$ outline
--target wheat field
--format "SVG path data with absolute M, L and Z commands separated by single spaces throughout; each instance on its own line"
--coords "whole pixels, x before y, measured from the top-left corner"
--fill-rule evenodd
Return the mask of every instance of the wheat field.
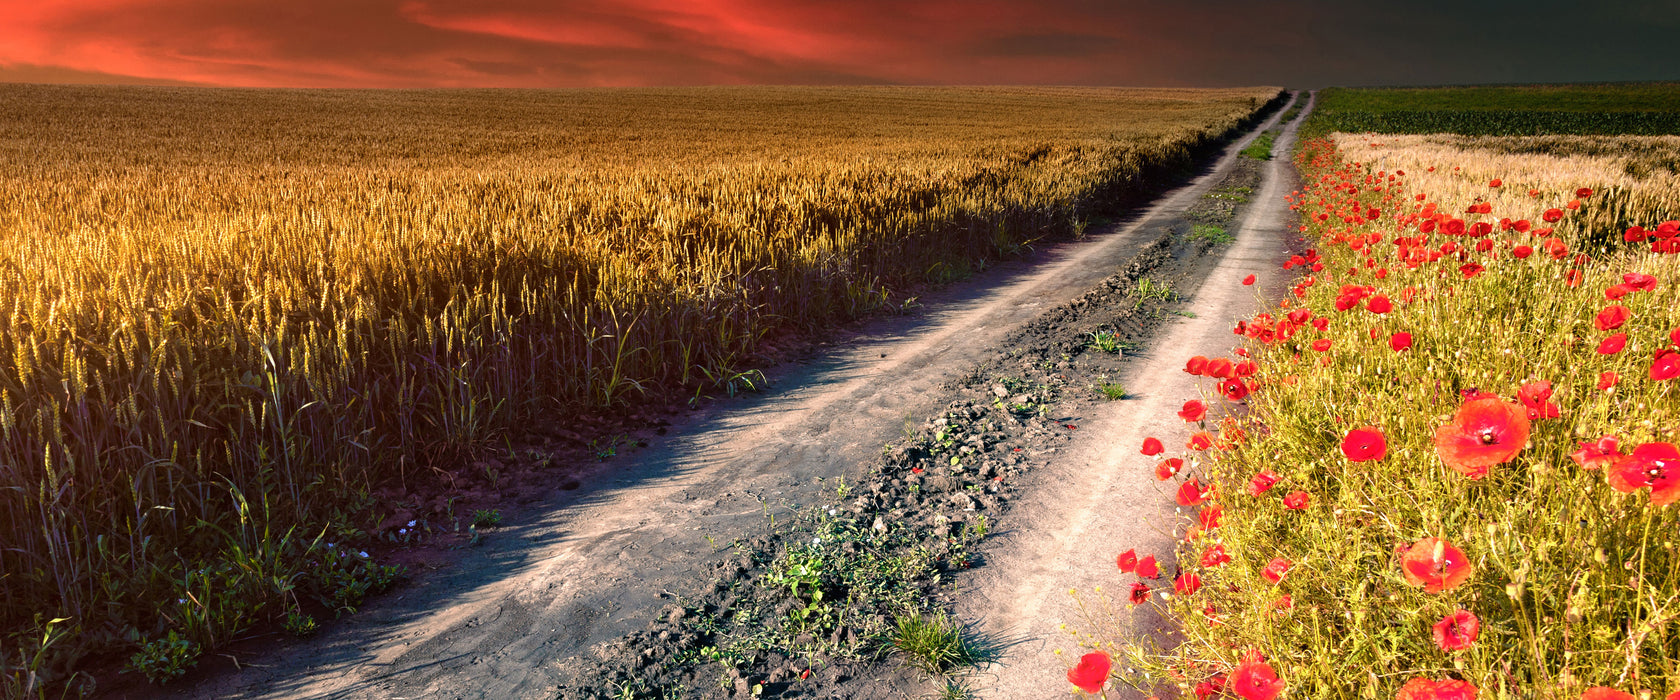
M 1077 234 L 1124 199 L 1141 194 L 1278 95 L 1276 88 L 1209 90 L 1054 88 L 719 88 L 546 91 L 328 91 L 0 85 L 0 624 L 6 639 L 0 676 L 14 691 L 67 675 L 83 653 L 131 651 L 150 640 L 211 648 L 259 621 L 296 613 L 306 591 L 345 604 L 335 591 L 367 577 L 321 564 L 321 532 L 352 543 L 375 511 L 372 490 L 460 460 L 519 424 L 726 388 L 748 370 L 753 347 L 770 332 L 810 333 L 884 308 L 902 290 L 961 277 L 1036 240 Z

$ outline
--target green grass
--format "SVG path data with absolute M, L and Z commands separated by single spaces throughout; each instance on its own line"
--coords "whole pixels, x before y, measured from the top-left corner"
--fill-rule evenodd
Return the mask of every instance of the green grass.
M 1112 383 L 1106 383 L 1099 386 L 1097 390 L 1109 400 L 1113 401 L 1125 399 L 1128 395 L 1122 384 L 1116 382 Z
M 941 613 L 929 615 L 903 615 L 898 618 L 892 640 L 893 646 L 904 654 L 908 665 L 931 675 L 943 675 L 958 667 L 973 665 L 983 660 L 983 653 L 963 637 L 961 625 L 946 615 Z
M 1235 242 L 1235 237 L 1222 227 L 1209 224 L 1195 224 L 1189 236 L 1190 240 L 1209 245 L 1222 245 Z
M 1216 189 L 1208 193 L 1205 197 L 1212 199 L 1239 203 L 1248 202 L 1253 193 L 1252 188 L 1239 186 Z
M 1266 131 L 1261 134 L 1239 153 L 1243 156 L 1257 160 L 1271 160 L 1275 134 L 1271 131 Z
M 1320 91 L 1315 109 L 1302 133 L 1307 138 L 1334 131 L 1392 133 L 1456 133 L 1470 135 L 1608 134 L 1659 135 L 1680 134 L 1680 83 L 1632 83 L 1624 84 L 1600 84 L 1407 88 L 1331 88 Z

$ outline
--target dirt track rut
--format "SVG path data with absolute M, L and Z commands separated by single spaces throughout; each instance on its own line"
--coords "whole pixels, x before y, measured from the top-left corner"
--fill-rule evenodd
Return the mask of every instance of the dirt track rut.
M 1070 659 L 1081 653 L 1072 635 L 1057 628 L 1062 624 L 1093 632 L 1069 592 L 1070 587 L 1095 600 L 1092 590 L 1100 585 L 1108 597 L 1123 596 L 1131 578 L 1116 571 L 1114 557 L 1130 547 L 1170 563 L 1175 540 L 1184 526 L 1173 498 L 1178 483 L 1155 480 L 1152 459 L 1138 454 L 1144 437 L 1157 437 L 1179 455 L 1192 430 L 1175 414 L 1187 399 L 1206 399 L 1212 421 L 1224 402 L 1206 383 L 1182 371 L 1191 355 L 1228 356 L 1239 340 L 1230 332 L 1237 320 L 1255 314 L 1261 297 L 1280 298 L 1288 282 L 1279 268 L 1287 257 L 1290 217 L 1283 198 L 1295 178 L 1287 157 L 1265 162 L 1261 183 L 1231 246 L 1184 308 L 1195 317 L 1180 319 L 1158 332 L 1148 351 L 1120 377 L 1126 387 L 1135 387 L 1138 395 L 1090 414 L 1083 431 L 1093 439 L 1074 442 L 1063 457 L 1035 472 L 1011 511 L 1008 528 L 987 551 L 989 564 L 958 582 L 964 586 L 957 614 L 1006 646 L 1003 657 L 976 676 L 974 686 L 982 697 L 1012 700 L 1067 697 L 1066 663 L 1053 654 L 1060 647 Z M 1127 623 L 1134 638 L 1170 636 L 1170 626 L 1142 608 Z M 1298 118 L 1275 140 L 1274 153 L 1288 154 L 1293 145 Z M 1155 587 L 1163 586 L 1176 567 L 1167 565 Z M 1249 273 L 1259 278 L 1255 287 L 1240 284 Z
M 1232 145 L 1208 172 L 1112 227 L 991 270 L 928 297 L 923 314 L 880 319 L 807 361 L 772 370 L 770 391 L 722 404 L 681 420 L 648 448 L 608 461 L 574 490 L 558 490 L 443 568 L 372 604 L 316 640 L 283 643 L 235 673 L 218 675 L 180 692 L 187 697 L 476 698 L 547 697 L 563 660 L 640 627 L 675 595 L 687 595 L 708 581 L 722 544 L 761 533 L 780 503 L 811 503 L 828 488 L 820 479 L 851 478 L 914 420 L 940 410 L 953 381 L 991 355 L 1010 331 L 1098 284 L 1155 239 L 1145 228 L 1186 209 L 1218 181 L 1253 134 Z M 1039 589 L 1079 583 L 1052 575 L 1062 561 L 1077 572 L 1091 566 L 1065 558 L 1069 545 L 1094 533 L 1087 523 L 1098 504 L 1126 498 L 1148 512 L 1160 499 L 1151 482 L 1146 492 L 1115 476 L 1107 501 L 1093 497 L 1063 515 L 1013 522 L 1014 536 L 972 585 L 987 600 L 1012 599 L 969 610 L 1014 635 L 1041 634 L 1033 618 L 1056 614 Z M 1164 420 L 1156 405 L 1182 393 L 1164 387 L 1123 403 L 1071 447 L 1085 468 L 1121 461 L 1103 452 L 1143 426 L 1125 426 L 1126 420 Z M 1226 263 L 1270 271 L 1271 240 L 1252 215 Z M 1013 688 L 1016 670 L 1028 681 L 1060 667 L 1025 653 L 1032 645 L 1020 644 L 997 673 L 997 688 Z M 1219 325 L 1219 349 L 1230 345 L 1228 323 L 1242 304 L 1224 285 L 1211 284 L 1206 304 L 1228 304 L 1189 326 Z M 1177 326 L 1168 347 L 1185 348 L 1214 337 Z M 1268 172 L 1260 206 L 1281 200 L 1277 172 Z M 1147 386 L 1148 367 L 1127 386 Z M 986 576 L 1007 577 L 1012 587 L 987 582 Z M 1034 498 L 1061 500 L 1049 488 Z M 995 697 L 1035 697 L 1008 691 Z

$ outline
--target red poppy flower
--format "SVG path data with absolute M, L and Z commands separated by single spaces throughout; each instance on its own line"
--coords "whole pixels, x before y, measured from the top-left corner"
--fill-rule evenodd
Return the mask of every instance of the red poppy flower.
M 1233 367 L 1233 363 L 1227 358 L 1213 358 L 1208 362 L 1204 372 L 1205 376 L 1213 378 L 1225 379 L 1230 377 Z
M 1154 456 L 1164 452 L 1164 447 L 1159 439 L 1152 437 L 1148 437 L 1143 441 L 1141 453 L 1146 456 Z
M 1218 387 L 1221 393 L 1229 400 L 1235 402 L 1242 402 L 1250 393 L 1250 389 L 1247 383 L 1241 379 L 1235 378 L 1231 378 L 1220 383 Z
M 1594 325 L 1599 331 L 1607 331 L 1621 327 L 1631 316 L 1630 310 L 1620 305 L 1612 305 L 1599 312 L 1595 318 Z
M 1542 218 L 1545 222 L 1552 223 L 1560 221 L 1563 217 L 1564 212 L 1560 209 L 1556 208 L 1550 208 L 1543 213 Z
M 1201 581 L 1198 575 L 1192 572 L 1182 572 L 1174 579 L 1173 586 L 1175 592 L 1181 595 L 1192 595 L 1201 587 Z
M 1575 195 L 1578 199 L 1582 199 L 1589 198 L 1593 193 L 1592 189 L 1583 187 L 1576 190 Z
M 1196 478 L 1192 478 L 1181 484 L 1177 491 L 1176 500 L 1179 505 L 1187 507 L 1198 505 L 1206 500 L 1206 492 L 1201 490 L 1199 482 Z
M 1437 428 L 1435 440 L 1438 455 L 1447 466 L 1473 479 L 1479 479 L 1486 474 L 1489 467 L 1509 461 L 1524 448 L 1530 432 L 1530 422 L 1523 407 L 1490 395 L 1475 395 L 1462 404 L 1451 423 Z
M 1180 417 L 1187 422 L 1197 422 L 1203 420 L 1206 414 L 1207 408 L 1205 403 L 1199 400 L 1191 400 L 1186 402 L 1178 413 Z
M 1402 557 L 1402 570 L 1408 583 L 1424 587 L 1427 593 L 1436 593 L 1454 588 L 1463 583 L 1471 575 L 1471 568 L 1468 560 L 1461 551 L 1439 538 L 1425 537 L 1414 543 Z
M 1380 429 L 1374 426 L 1368 426 L 1350 431 L 1344 438 L 1341 444 L 1341 451 L 1350 461 L 1359 462 L 1382 460 L 1386 455 L 1386 439 Z
M 1263 470 L 1252 477 L 1249 486 L 1249 493 L 1253 496 L 1257 497 L 1269 490 L 1281 479 L 1281 476 L 1269 470 Z
M 1460 609 L 1446 616 L 1432 627 L 1434 640 L 1442 650 L 1449 651 L 1468 649 L 1478 638 L 1480 622 L 1476 615 L 1467 610 Z
M 1332 345 L 1332 341 L 1329 339 L 1319 339 L 1314 341 L 1311 346 L 1313 350 L 1320 352 L 1324 352 L 1330 349 Z
M 1489 182 L 1489 188 L 1497 188 L 1502 186 L 1502 179 L 1494 179 Z
M 1585 690 L 1581 696 L 1581 700 L 1638 700 L 1635 695 L 1604 686 L 1598 686 Z
M 1396 700 L 1477 700 L 1478 690 L 1473 684 L 1462 680 L 1448 679 L 1433 681 L 1426 678 L 1414 678 L 1405 683 L 1396 696 Z
M 1367 310 L 1373 313 L 1381 314 L 1385 314 L 1391 311 L 1393 307 L 1389 298 L 1384 295 L 1379 294 L 1371 297 L 1366 306 Z
M 1466 263 L 1458 269 L 1465 279 L 1473 278 L 1482 272 L 1486 268 L 1476 263 Z
M 1625 347 L 1628 336 L 1624 333 L 1616 333 L 1604 339 L 1597 347 L 1596 352 L 1603 355 L 1610 355 L 1620 353 Z
M 1560 417 L 1560 411 L 1557 405 L 1549 400 L 1553 393 L 1552 384 L 1548 381 L 1537 381 L 1525 384 L 1518 390 L 1517 397 L 1524 406 L 1529 420 L 1550 419 Z
M 1250 360 L 1245 360 L 1234 365 L 1232 371 L 1233 378 L 1245 378 L 1254 375 L 1258 370 L 1258 364 Z M 1243 352 L 1242 347 L 1237 350 Z
M 1577 287 L 1582 283 L 1583 277 L 1583 272 L 1579 269 L 1570 269 L 1565 276 L 1565 283 L 1569 288 Z M 1562 256 L 1556 255 L 1554 250 L 1554 259 Z
M 1179 472 L 1183 465 L 1182 459 L 1178 458 L 1169 458 L 1161 461 L 1157 464 L 1155 473 L 1158 480 L 1165 481 L 1173 477 Z
M 1623 277 L 1624 283 L 1635 290 L 1642 291 L 1653 291 L 1659 281 L 1653 276 L 1640 273 L 1624 273 Z
M 1680 375 L 1680 353 L 1672 349 L 1663 349 L 1656 353 L 1649 371 L 1650 378 L 1654 381 L 1661 381 L 1675 378 Z
M 1680 327 L 1678 327 L 1670 332 L 1669 337 L 1671 344 L 1676 346 L 1680 346 Z
M 1198 515 L 1198 521 L 1202 528 L 1207 529 L 1213 529 L 1220 527 L 1220 520 L 1223 513 L 1222 505 L 1214 504 L 1210 504 L 1201 509 Z
M 1609 483 L 1616 490 L 1626 494 L 1647 486 L 1651 487 L 1650 504 L 1656 506 L 1666 505 L 1680 498 L 1680 450 L 1672 443 L 1646 443 L 1637 447 L 1628 455 L 1617 459 L 1606 471 Z
M 1111 668 L 1111 660 L 1107 654 L 1099 651 L 1086 654 L 1082 656 L 1078 664 L 1067 672 L 1067 680 L 1081 690 L 1087 693 L 1094 694 L 1101 692 L 1106 685 Z
M 1605 436 L 1596 441 L 1579 443 L 1579 449 L 1570 455 L 1577 464 L 1587 469 L 1596 469 L 1613 465 L 1624 456 L 1620 453 L 1618 440 L 1610 436 Z
M 1194 376 L 1202 376 L 1208 363 L 1208 358 L 1199 355 L 1193 357 L 1188 360 L 1184 371 Z
M 1408 332 L 1401 331 L 1393 334 L 1389 340 L 1389 344 L 1392 350 L 1399 352 L 1407 350 L 1411 348 L 1413 343 L 1413 336 Z
M 1285 683 L 1279 679 L 1271 666 L 1257 659 L 1248 659 L 1239 663 L 1227 682 L 1227 688 L 1244 700 L 1273 700 L 1284 691 Z
M 1146 584 L 1139 582 L 1134 582 L 1131 586 L 1129 596 L 1130 605 L 1135 606 L 1147 602 L 1151 591 L 1150 587 Z
M 1513 256 L 1519 259 L 1525 259 L 1533 254 L 1533 248 L 1526 245 L 1518 245 L 1513 248 L 1511 252 Z
M 1199 564 L 1205 568 L 1211 568 L 1219 566 L 1231 560 L 1222 544 L 1217 544 L 1210 547 L 1203 552 L 1199 559 Z
M 1130 573 L 1135 570 L 1138 560 L 1134 547 L 1118 555 L 1116 562 L 1119 569 L 1122 573 Z
M 1279 584 L 1293 566 L 1293 563 L 1287 559 L 1280 557 L 1276 557 L 1271 560 L 1261 572 L 1262 577 L 1274 584 Z
M 1601 372 L 1597 385 L 1598 390 L 1606 390 L 1613 387 L 1619 382 L 1619 378 L 1618 374 L 1612 371 Z
M 1256 281 L 1256 275 L 1250 274 L 1243 279 L 1242 284 L 1246 286 L 1253 285 Z
M 1154 579 L 1159 577 L 1159 568 L 1156 559 L 1154 555 L 1147 555 L 1139 560 L 1134 570 L 1137 576 L 1141 579 Z
M 1196 451 L 1203 451 L 1212 447 L 1214 440 L 1213 436 L 1204 430 L 1193 434 L 1187 444 L 1187 448 Z
M 1310 496 L 1307 492 L 1301 491 L 1295 491 L 1286 495 L 1283 500 L 1285 507 L 1292 510 L 1304 510 L 1308 505 L 1310 500 Z

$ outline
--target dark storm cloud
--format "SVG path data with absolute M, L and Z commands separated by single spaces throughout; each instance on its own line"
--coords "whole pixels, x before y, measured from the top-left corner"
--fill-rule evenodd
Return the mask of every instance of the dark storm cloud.
M 1680 79 L 1672 39 L 1680 29 L 1680 4 L 1672 0 L 1622 0 L 1602 3 L 1425 1 L 1388 3 L 1311 0 L 1116 0 L 509 0 L 66 0 L 0 6 L 0 80 L 377 87 L 648 85 L 758 83 L 1005 83 L 1207 85 L 1425 84 Z

